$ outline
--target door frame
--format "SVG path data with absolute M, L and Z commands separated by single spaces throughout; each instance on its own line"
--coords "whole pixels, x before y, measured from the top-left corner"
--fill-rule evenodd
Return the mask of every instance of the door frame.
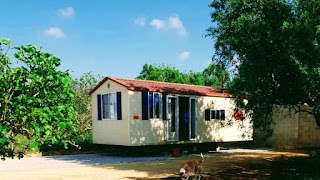
M 180 132 L 179 125 L 180 122 L 179 117 L 179 98 L 182 97 L 188 97 L 189 99 L 189 140 L 191 141 L 195 141 L 197 138 L 197 123 L 198 117 L 197 119 L 198 111 L 198 101 L 197 103 L 198 98 L 196 96 L 188 95 L 179 95 L 169 94 L 171 95 L 167 95 L 166 100 L 167 123 L 166 132 L 166 140 L 169 141 L 180 141 L 179 136 Z M 171 106 L 169 108 L 169 98 L 171 98 L 175 99 L 176 102 L 175 107 L 175 131 L 176 129 L 175 139 L 170 139 L 170 133 L 171 127 L 169 123 L 171 123 L 171 118 L 169 113 L 172 110 L 168 111 Z M 192 123 L 192 108 L 192 101 L 193 99 L 195 104 L 194 106 L 194 110 L 195 116 L 194 114 L 195 119 L 193 124 Z M 194 129 L 194 138 L 190 137 L 192 136 L 192 128 L 195 128 Z M 170 121 L 169 118 L 169 116 L 170 117 Z
M 190 96 L 189 101 L 189 109 L 190 107 L 189 112 L 190 112 L 189 115 L 189 140 L 194 141 L 196 140 L 197 136 L 197 118 L 198 120 L 197 115 L 197 98 L 193 96 Z M 192 125 L 192 100 L 194 100 L 194 114 L 195 112 L 194 116 L 195 120 L 194 118 L 194 122 Z M 194 128 L 194 138 L 192 138 L 192 128 Z
M 167 118 L 167 122 L 166 135 L 167 133 L 166 140 L 169 141 L 179 141 L 179 97 L 177 96 L 171 95 L 167 95 L 166 100 L 167 105 L 166 106 Z M 173 133 L 171 131 L 171 124 L 172 120 L 169 112 L 171 112 L 171 104 L 169 107 L 169 99 L 175 99 L 175 132 L 175 138 L 171 138 L 171 134 L 169 133 Z

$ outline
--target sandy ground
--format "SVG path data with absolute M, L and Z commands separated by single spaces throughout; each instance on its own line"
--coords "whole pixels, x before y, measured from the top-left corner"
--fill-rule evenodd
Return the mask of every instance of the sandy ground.
M 143 172 L 137 172 L 134 170 L 114 170 L 111 165 L 116 164 L 118 165 L 123 164 L 139 162 L 150 162 L 174 159 L 170 157 L 124 157 L 110 156 L 102 154 L 79 154 L 77 155 L 66 155 L 37 157 L 28 157 L 20 159 L 7 159 L 4 161 L 0 161 L 0 179 L 15 179 L 19 180 L 38 179 L 99 179 L 126 179 L 125 177 L 129 174 L 134 174 L 134 177 L 140 178 L 143 177 L 148 177 L 148 174 Z M 111 167 L 104 167 L 107 165 Z
M 49 166 L 47 164 L 43 164 L 38 167 L 32 168 L 31 167 L 19 169 L 19 161 L 17 160 L 7 161 L 7 164 L 0 161 L 0 179 L 21 180 L 66 180 L 77 179 L 81 180 L 88 179 L 106 180 L 145 179 L 179 179 L 178 176 L 177 171 L 182 163 L 188 160 L 200 158 L 196 155 L 178 157 L 164 160 L 158 160 L 146 162 L 136 162 L 126 163 L 126 162 L 111 164 L 104 164 L 80 163 L 77 161 L 59 160 L 60 165 L 55 164 L 51 159 L 52 166 L 50 166 L 50 159 L 48 160 Z M 283 178 L 282 173 L 287 169 L 279 169 L 279 166 L 273 165 L 273 161 L 278 160 L 284 161 L 290 158 L 297 157 L 308 157 L 308 155 L 303 153 L 263 151 L 240 150 L 239 149 L 232 151 L 221 151 L 218 153 L 205 153 L 205 161 L 203 164 L 203 179 L 266 179 Z M 24 164 L 30 162 L 30 165 L 34 164 L 37 160 L 37 158 L 26 158 Z M 5 170 L 5 165 L 12 166 L 12 164 L 16 165 L 17 169 L 10 169 Z M 83 162 L 90 161 L 90 158 L 84 158 Z
M 127 179 L 129 173 L 132 177 L 141 178 L 148 177 L 148 173 L 140 172 L 133 170 L 117 170 L 110 168 L 103 168 L 86 166 L 84 167 L 61 168 L 34 170 L 25 171 L 7 172 L 0 173 L 0 179 L 20 180 L 75 180 L 73 179 L 82 180 L 94 179 L 97 180 L 118 180 Z

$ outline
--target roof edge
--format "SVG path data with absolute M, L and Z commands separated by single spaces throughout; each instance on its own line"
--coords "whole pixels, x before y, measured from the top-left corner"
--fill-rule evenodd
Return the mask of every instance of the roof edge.
M 119 84 L 127 88 L 128 90 L 128 87 L 126 85 L 119 81 L 115 78 L 108 76 L 106 77 L 97 84 L 89 93 L 90 96 L 94 91 L 95 91 L 103 84 L 108 80 L 110 80 Z
M 133 87 L 128 87 L 127 85 L 122 82 L 121 83 L 121 78 L 119 78 L 120 80 L 116 79 L 118 78 L 109 77 L 111 76 L 107 76 L 101 80 L 89 93 L 90 96 L 93 93 L 108 80 L 110 80 L 118 84 L 123 86 L 129 90 L 136 91 L 143 91 L 148 90 L 148 89 Z M 211 97 L 219 97 L 230 98 L 234 98 L 238 96 L 231 94 L 224 89 L 223 91 L 221 88 L 214 88 L 216 89 L 220 91 L 221 91 L 221 93 Z M 182 84 L 178 83 L 164 82 L 155 81 L 151 81 L 151 82 L 160 83 L 168 83 L 181 85 L 192 86 L 197 86 L 199 85 Z M 189 94 L 192 95 L 200 96 L 204 96 L 206 95 L 199 93 L 195 93 L 197 94 Z M 140 81 L 150 81 L 148 80 L 137 80 Z M 208 86 L 204 86 L 202 87 L 206 87 Z M 211 87 L 209 88 L 213 88 L 215 87 Z M 137 79 L 132 79 L 135 80 Z
M 90 90 L 89 95 L 90 95 L 95 91 L 105 82 L 109 79 L 108 75 L 107 77 L 103 78 L 94 88 Z

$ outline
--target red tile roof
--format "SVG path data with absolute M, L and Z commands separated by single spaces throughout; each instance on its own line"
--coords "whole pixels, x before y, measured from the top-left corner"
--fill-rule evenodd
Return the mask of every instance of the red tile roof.
M 125 87 L 129 90 L 136 91 L 143 91 L 158 92 L 175 94 L 196 95 L 201 96 L 222 97 L 234 97 L 234 96 L 228 93 L 220 91 L 222 90 L 220 89 L 207 86 L 202 86 L 192 85 L 173 83 L 144 80 L 128 79 L 110 77 L 106 77 L 95 86 L 90 92 L 91 95 L 96 89 L 98 89 L 105 81 L 109 80 L 113 81 Z

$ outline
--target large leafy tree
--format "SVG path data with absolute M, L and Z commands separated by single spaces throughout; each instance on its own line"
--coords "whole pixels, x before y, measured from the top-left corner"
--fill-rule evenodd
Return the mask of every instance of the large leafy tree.
M 236 66 L 238 71 L 233 86 L 234 92 L 247 94 L 248 103 L 242 106 L 248 110 L 253 110 L 253 119 L 256 125 L 267 129 L 272 122 L 271 115 L 274 105 L 280 105 L 294 108 L 297 112 L 306 110 L 301 108 L 304 104 L 308 104 L 312 108 L 308 112 L 314 116 L 319 127 L 320 125 L 320 93 L 319 89 L 320 85 L 320 48 L 319 44 L 320 40 L 320 1 L 314 0 L 307 1 L 301 0 L 259 0 L 255 1 L 247 0 L 215 0 L 209 5 L 214 9 L 211 15 L 213 26 L 208 29 L 208 35 L 212 37 L 215 41 L 215 59 L 224 62 L 224 64 Z
M 207 86 L 217 87 L 221 87 L 221 80 L 222 76 L 225 77 L 225 81 L 227 84 L 230 80 L 230 75 L 227 71 L 224 65 L 220 63 L 213 62 L 201 72 L 196 72 L 192 71 L 185 73 L 180 72 L 179 70 L 173 67 L 166 65 L 155 66 L 150 64 L 144 64 L 143 69 L 137 79 L 151 80 L 156 81 L 167 82 L 187 84 Z
M 152 80 L 154 81 L 169 82 L 179 83 L 183 82 L 188 83 L 189 81 L 189 77 L 183 76 L 178 69 L 175 68 L 170 66 L 164 65 L 155 66 L 150 64 L 144 64 L 142 71 L 141 71 L 139 77 L 138 75 L 137 79 Z
M 218 63 L 214 61 L 206 67 L 201 73 L 205 81 L 204 84 L 205 86 L 209 86 L 220 87 L 222 82 L 221 81 L 222 79 L 220 78 L 224 78 L 224 82 L 225 84 L 229 84 L 231 80 L 230 78 L 230 74 L 227 70 L 225 65 L 222 63 Z
M 25 151 L 38 151 L 41 144 L 46 143 L 63 143 L 67 147 L 67 143 L 73 143 L 72 138 L 76 132 L 76 126 L 77 122 L 74 117 L 75 112 L 72 100 L 74 96 L 74 92 L 71 87 L 71 79 L 69 73 L 57 69 L 60 65 L 60 59 L 49 53 L 45 53 L 34 46 L 29 45 L 12 48 L 17 51 L 14 54 L 18 65 L 12 65 L 8 55 L 10 49 L 10 41 L 6 39 L 2 39 L 0 43 L 0 138 L 0 154 L 1 158 L 17 156 L 22 158 Z

